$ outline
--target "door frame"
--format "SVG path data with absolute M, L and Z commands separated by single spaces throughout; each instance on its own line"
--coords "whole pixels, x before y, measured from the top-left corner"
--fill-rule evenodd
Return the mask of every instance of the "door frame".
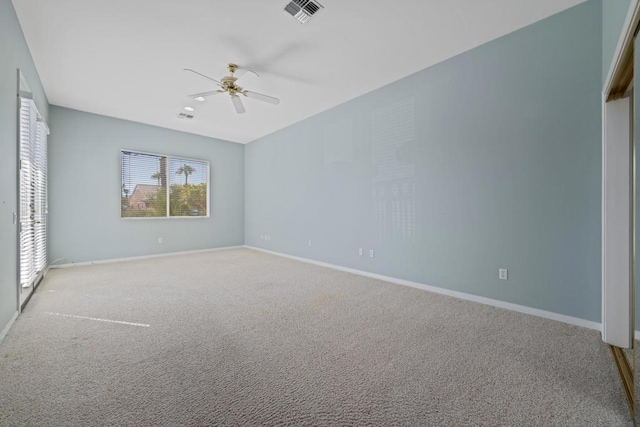
M 635 274 L 634 270 L 635 250 L 635 141 L 633 133 L 633 117 L 628 117 L 633 107 L 629 92 L 633 85 L 633 77 L 635 38 L 640 21 L 640 0 L 631 0 L 620 38 L 603 87 L 602 98 L 602 144 L 603 156 L 602 185 L 602 338 L 605 343 L 622 348 L 632 348 L 635 328 L 634 319 L 634 294 Z M 611 195 L 611 183 L 624 180 L 624 172 L 605 168 L 610 155 L 616 156 L 621 160 L 624 155 L 628 156 L 628 188 L 624 186 Z M 607 200 L 611 197 L 626 198 L 629 220 L 625 222 L 626 214 L 623 209 L 610 209 L 611 205 L 607 206 Z M 628 247 L 629 257 L 614 263 L 607 263 L 618 253 L 624 252 L 623 247 Z M 614 224 L 615 218 L 608 214 L 617 215 L 617 219 L 623 219 L 620 223 Z M 619 274 L 611 274 L 614 269 L 622 269 Z M 630 146 L 625 151 L 625 137 Z M 629 124 L 625 130 L 625 123 Z

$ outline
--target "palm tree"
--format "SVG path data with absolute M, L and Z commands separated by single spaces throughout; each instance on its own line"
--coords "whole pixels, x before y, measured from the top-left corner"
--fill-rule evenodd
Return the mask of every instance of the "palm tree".
M 184 174 L 185 176 L 185 187 L 188 183 L 188 175 L 192 174 L 196 170 L 194 168 L 186 164 L 185 164 L 179 168 L 176 172 L 177 175 Z
M 159 160 L 159 172 L 161 176 L 160 180 L 160 184 L 162 188 L 166 188 L 167 184 L 167 158 L 162 156 Z
M 152 179 L 156 179 L 158 183 L 158 186 L 160 186 L 160 182 L 162 175 L 160 172 L 157 172 L 151 176 Z

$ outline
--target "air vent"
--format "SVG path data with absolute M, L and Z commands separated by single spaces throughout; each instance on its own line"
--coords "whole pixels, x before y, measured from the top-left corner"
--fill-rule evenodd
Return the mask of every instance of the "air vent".
M 293 0 L 285 6 L 284 11 L 288 13 L 297 19 L 301 23 L 306 23 L 311 17 L 324 8 L 321 4 L 314 0 Z
M 190 120 L 194 118 L 194 115 L 186 113 L 182 113 L 182 112 L 177 114 L 177 117 L 181 119 L 185 119 Z

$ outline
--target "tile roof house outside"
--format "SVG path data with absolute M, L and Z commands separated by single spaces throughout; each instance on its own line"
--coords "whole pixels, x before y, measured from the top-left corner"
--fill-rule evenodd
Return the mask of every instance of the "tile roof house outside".
M 163 188 L 159 185 L 141 184 L 137 184 L 132 193 L 130 197 L 128 202 L 128 206 L 133 209 L 140 210 L 146 210 L 151 209 L 149 202 L 153 197 L 157 196 L 158 192 Z

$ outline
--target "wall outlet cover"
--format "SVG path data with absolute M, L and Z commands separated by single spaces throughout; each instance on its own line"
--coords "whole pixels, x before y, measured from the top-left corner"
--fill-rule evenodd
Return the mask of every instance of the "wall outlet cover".
M 504 280 L 508 280 L 508 270 L 506 269 L 499 269 L 499 279 Z

